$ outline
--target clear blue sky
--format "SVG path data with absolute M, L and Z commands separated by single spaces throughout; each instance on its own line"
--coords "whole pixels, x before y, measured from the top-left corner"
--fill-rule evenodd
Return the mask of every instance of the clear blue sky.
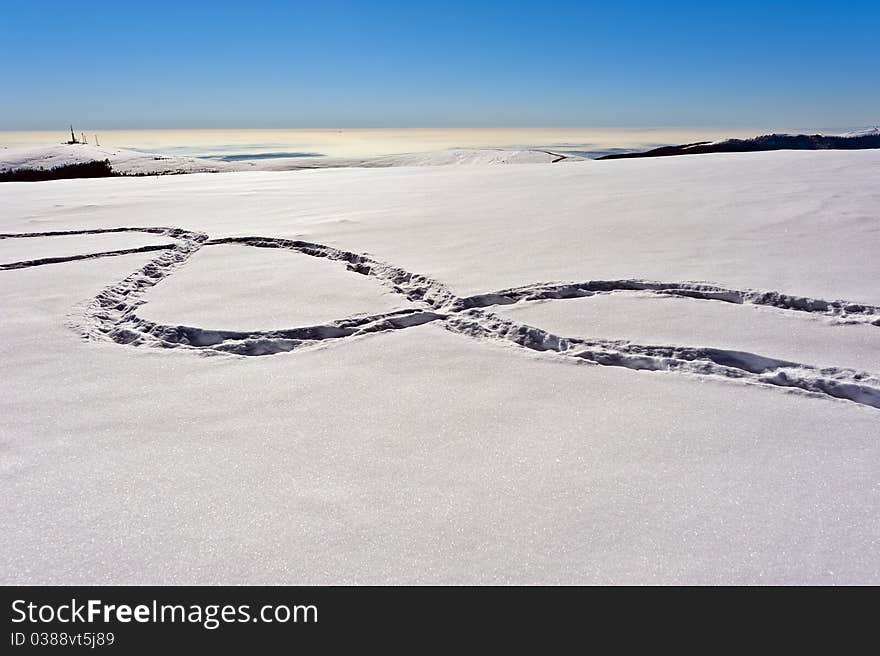
M 86 127 L 125 128 L 504 126 L 517 125 L 707 125 L 805 127 L 848 127 L 880 122 L 880 1 L 728 2 L 552 2 L 459 2 L 452 0 L 426 2 L 243 1 L 171 2 L 0 0 L 0 129 L 56 129 L 71 122 Z

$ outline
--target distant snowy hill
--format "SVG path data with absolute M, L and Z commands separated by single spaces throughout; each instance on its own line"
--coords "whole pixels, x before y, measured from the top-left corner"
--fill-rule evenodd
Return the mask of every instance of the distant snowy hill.
M 848 137 L 875 136 L 880 135 L 880 126 L 869 126 L 864 128 L 846 133 L 841 136 Z
M 637 158 L 695 154 L 769 151 L 774 150 L 826 150 L 833 149 L 850 150 L 880 148 L 880 128 L 874 127 L 842 135 L 770 134 L 747 139 L 730 139 L 712 142 L 701 142 L 661 147 L 638 153 L 609 154 L 599 158 L 600 160 Z
M 234 166 L 226 163 L 188 157 L 158 155 L 131 150 L 85 144 L 58 144 L 38 147 L 10 148 L 0 149 L 0 171 L 43 168 L 48 169 L 57 167 L 98 161 L 109 160 L 114 172 L 129 175 L 210 172 L 229 170 L 236 170 Z
M 256 158 L 252 160 L 243 159 L 232 162 L 192 157 L 159 155 L 132 150 L 98 146 L 87 144 L 58 144 L 38 147 L 16 148 L 0 148 L 0 172 L 47 169 L 108 160 L 114 174 L 125 175 L 154 175 L 211 172 L 292 170 L 299 169 L 324 168 L 471 165 L 537 163 L 552 163 L 565 160 L 577 160 L 582 158 L 538 150 L 461 149 L 382 156 L 370 158 L 300 157 L 266 159 Z

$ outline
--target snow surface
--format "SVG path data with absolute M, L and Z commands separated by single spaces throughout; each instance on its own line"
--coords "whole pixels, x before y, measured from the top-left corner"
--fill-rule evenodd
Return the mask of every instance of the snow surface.
M 180 271 L 149 292 L 140 316 L 156 322 L 234 330 L 254 330 L 316 325 L 353 315 L 379 314 L 407 306 L 406 302 L 374 281 L 348 273 L 341 264 L 322 261 L 303 255 L 292 255 L 279 251 L 268 251 L 233 245 L 221 245 L 198 252 Z M 242 286 L 242 280 L 250 281 Z
M 506 166 L 361 168 L 0 184 L 0 233 L 25 233 L 127 227 L 180 228 L 131 236 L 168 239 L 174 248 L 1 270 L 0 301 L 0 465 L 7 502 L 0 507 L 0 582 L 14 583 L 880 583 L 880 414 L 874 332 L 880 309 L 878 231 L 880 152 L 813 151 Z M 360 306 L 348 306 L 349 282 L 323 293 L 336 272 L 366 284 Z M 350 318 L 349 312 L 369 312 L 391 292 L 403 308 L 370 321 Z M 594 287 L 637 288 L 640 295 L 585 296 Z M 0 239 L 26 249 L 68 237 Z M 328 277 L 295 272 L 309 257 Z M 300 310 L 325 324 L 302 332 Z M 180 330 L 185 318 L 224 320 Z

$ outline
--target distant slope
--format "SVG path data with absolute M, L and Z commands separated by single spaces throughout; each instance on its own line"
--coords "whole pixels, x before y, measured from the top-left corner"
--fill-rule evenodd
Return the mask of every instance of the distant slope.
M 77 171 L 89 172 L 93 168 L 106 161 L 113 171 L 106 175 L 156 175 L 217 172 L 252 171 L 278 171 L 319 168 L 326 168 L 473 165 L 486 165 L 536 163 L 553 163 L 566 160 L 579 160 L 583 158 L 540 150 L 460 149 L 361 158 L 313 157 L 284 157 L 267 159 L 255 154 L 254 159 L 241 158 L 233 162 L 191 157 L 168 156 L 125 149 L 102 147 L 86 144 L 56 144 L 38 147 L 18 148 L 0 148 L 0 180 L 23 180 L 52 179 L 56 177 L 92 177 L 88 175 L 76 175 Z M 65 175 L 47 176 L 48 171 L 65 172 Z
M 97 146 L 89 144 L 55 144 L 37 147 L 11 148 L 0 149 L 0 172 L 7 173 L 15 171 L 19 172 L 31 170 L 50 169 L 108 161 L 114 175 L 150 175 L 205 172 L 214 172 L 237 169 L 231 164 L 188 157 L 166 156 L 125 149 Z
M 870 128 L 865 130 L 841 135 L 805 135 L 773 134 L 760 136 L 750 139 L 731 139 L 714 142 L 704 142 L 660 147 L 645 152 L 633 153 L 609 154 L 596 159 L 602 160 L 653 157 L 710 153 L 752 152 L 778 150 L 820 150 L 835 149 L 848 150 L 880 148 L 880 128 Z

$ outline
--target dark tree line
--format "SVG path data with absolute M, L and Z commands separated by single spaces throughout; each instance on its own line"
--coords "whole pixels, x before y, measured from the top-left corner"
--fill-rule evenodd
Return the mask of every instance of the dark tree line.
M 120 175 L 113 171 L 109 159 L 104 160 L 63 165 L 50 168 L 16 169 L 0 171 L 0 182 L 19 181 L 41 181 L 62 179 L 110 177 Z

